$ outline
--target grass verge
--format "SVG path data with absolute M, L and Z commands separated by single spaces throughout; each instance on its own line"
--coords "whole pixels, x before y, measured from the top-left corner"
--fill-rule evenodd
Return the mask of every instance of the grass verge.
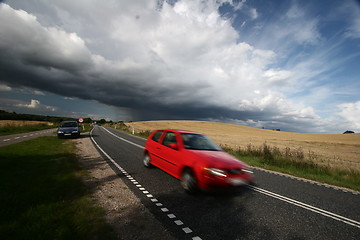
M 334 169 L 329 167 L 317 165 L 311 158 L 316 158 L 315 154 L 310 152 L 306 154 L 300 149 L 293 149 L 287 148 L 282 151 L 276 147 L 271 147 L 265 143 L 261 146 L 255 147 L 250 144 L 243 148 L 234 149 L 226 146 L 221 147 L 227 152 L 238 158 L 252 166 L 259 167 L 266 169 L 284 173 L 303 178 L 319 182 L 338 186 L 360 191 L 360 173 L 353 171 L 350 169 L 347 171 Z
M 0 127 L 0 136 L 8 135 L 13 134 L 24 133 L 29 132 L 42 130 L 55 128 L 55 126 L 53 126 L 46 124 L 36 124 L 38 125 L 33 125 L 17 126 L 13 126 L 7 125 L 9 126 Z
M 50 137 L 42 137 L 0 148 L 0 206 L 0 239 L 113 239 L 111 228 L 105 222 L 102 209 L 96 207 L 90 198 L 90 194 L 82 183 L 81 178 L 86 172 L 81 169 L 78 163 L 75 152 L 75 145 L 72 141 Z
M 80 124 L 81 131 L 82 133 L 85 132 L 90 132 L 92 130 L 93 126 L 92 124 L 88 123 L 84 123 Z
M 110 127 L 126 133 L 137 136 L 142 138 L 146 138 L 149 137 L 152 131 L 148 130 L 140 131 L 133 131 L 133 129 L 125 124 L 123 123 L 118 123 L 114 124 L 105 124 L 106 127 Z

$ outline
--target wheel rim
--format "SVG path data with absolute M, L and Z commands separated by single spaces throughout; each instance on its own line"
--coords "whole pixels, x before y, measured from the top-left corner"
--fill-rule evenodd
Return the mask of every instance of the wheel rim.
M 191 173 L 188 172 L 184 173 L 184 174 L 182 178 L 182 185 L 185 190 L 190 191 L 193 189 L 196 183 L 194 178 Z
M 146 154 L 144 157 L 144 160 L 143 161 L 145 166 L 148 167 L 150 164 L 150 159 L 149 155 Z

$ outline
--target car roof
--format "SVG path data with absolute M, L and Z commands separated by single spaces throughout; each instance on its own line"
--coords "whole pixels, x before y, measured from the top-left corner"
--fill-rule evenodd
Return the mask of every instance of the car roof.
M 181 133 L 194 134 L 203 135 L 200 133 L 194 132 L 185 130 L 169 129 L 158 129 L 154 131 L 171 131 Z

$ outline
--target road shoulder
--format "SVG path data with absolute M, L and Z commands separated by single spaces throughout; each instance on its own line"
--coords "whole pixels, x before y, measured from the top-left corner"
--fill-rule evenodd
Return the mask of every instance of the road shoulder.
M 101 156 L 91 141 L 90 137 L 84 136 L 78 139 L 73 139 L 76 143 L 78 155 L 82 166 L 88 173 L 84 181 L 86 185 L 91 191 L 93 201 L 102 208 L 104 209 L 106 221 L 112 226 L 118 239 L 174 239 L 169 233 L 154 217 L 145 207 L 135 195 L 130 191 L 126 185 L 115 173 Z

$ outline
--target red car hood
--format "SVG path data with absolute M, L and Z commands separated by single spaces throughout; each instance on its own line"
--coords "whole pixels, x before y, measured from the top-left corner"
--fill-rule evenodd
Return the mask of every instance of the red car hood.
M 203 163 L 203 164 L 208 166 L 208 167 L 224 169 L 235 168 L 239 168 L 243 169 L 244 168 L 248 168 L 248 166 L 244 163 L 232 156 L 222 151 L 213 151 L 195 150 L 191 150 L 192 153 L 200 159 Z

